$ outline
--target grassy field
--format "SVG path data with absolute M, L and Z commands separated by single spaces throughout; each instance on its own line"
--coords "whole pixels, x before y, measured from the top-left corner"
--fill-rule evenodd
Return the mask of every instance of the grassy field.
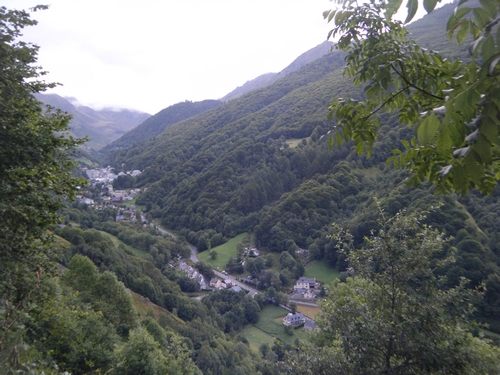
M 339 272 L 335 268 L 328 266 L 324 261 L 319 261 L 312 264 L 306 268 L 305 273 L 305 277 L 311 278 L 315 278 L 319 281 L 328 284 L 334 279 L 339 277 Z
M 220 271 L 224 270 L 224 269 L 230 258 L 237 256 L 237 251 L 236 247 L 238 243 L 243 243 L 245 239 L 248 235 L 247 233 L 243 233 L 231 239 L 224 244 L 211 249 L 217 252 L 217 258 L 214 260 L 212 260 L 208 250 L 202 252 L 197 255 L 203 261 L 213 265 L 212 266 Z
M 136 201 L 135 197 L 131 200 L 127 200 L 122 203 L 127 207 L 131 207 L 129 206 L 135 205 L 136 209 L 136 211 L 141 211 L 145 210 L 146 206 L 144 205 L 136 205 Z
M 242 335 L 248 340 L 250 348 L 255 351 L 257 351 L 260 345 L 264 343 L 269 344 L 269 346 L 273 346 L 274 337 L 252 325 L 247 327 L 242 331 Z
M 318 307 L 315 307 L 297 304 L 297 311 L 309 317 L 314 318 L 317 313 L 321 311 L 322 310 Z
M 292 329 L 291 334 L 287 334 L 281 321 L 281 319 L 289 312 L 279 307 L 272 305 L 266 305 L 260 314 L 259 322 L 254 325 L 245 328 L 242 333 L 244 337 L 248 340 L 251 348 L 257 350 L 260 345 L 264 343 L 273 344 L 275 338 L 278 338 L 284 342 L 293 345 L 297 338 L 302 341 L 306 339 L 307 334 L 302 328 Z
M 102 231 L 99 232 L 110 238 L 117 248 L 120 244 L 124 244 L 125 249 L 131 252 L 135 255 L 140 258 L 144 258 L 148 253 L 148 252 L 135 248 L 126 244 L 121 241 L 115 236 L 106 232 Z
M 287 139 L 286 142 L 289 146 L 290 148 L 294 148 L 298 146 L 303 139 L 307 140 L 308 142 L 310 141 L 310 137 L 306 137 L 308 138 L 294 139 Z

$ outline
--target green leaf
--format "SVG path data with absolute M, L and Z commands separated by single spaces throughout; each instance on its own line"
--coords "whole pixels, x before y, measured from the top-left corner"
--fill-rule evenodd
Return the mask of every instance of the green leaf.
M 432 12 L 435 8 L 437 4 L 437 0 L 424 0 L 423 4 L 424 6 L 424 8 L 427 12 L 428 13 Z
M 489 65 L 488 73 L 490 76 L 493 75 L 494 72 L 496 67 L 500 62 L 500 53 L 498 53 L 491 57 L 491 61 Z
M 488 0 L 479 0 L 480 3 L 487 13 L 493 16 L 497 14 L 498 10 L 497 11 L 498 4 L 498 0 L 496 5 L 495 2 L 496 1 Z
M 342 24 L 345 20 L 355 13 L 351 11 L 343 11 L 345 12 L 340 11 L 339 10 L 335 16 L 335 24 L 338 25 Z
M 389 1 L 385 15 L 386 20 L 391 20 L 393 15 L 398 11 L 402 4 L 402 0 L 389 0 Z
M 417 130 L 417 134 L 419 142 L 424 145 L 427 145 L 431 143 L 433 138 L 435 135 L 441 124 L 439 120 L 436 115 L 432 114 L 423 119 L 418 126 Z
M 481 8 L 473 8 L 473 14 L 477 25 L 479 29 L 483 29 L 490 21 L 490 14 L 485 10 Z
M 475 55 L 477 50 L 479 46 L 484 40 L 484 36 L 481 36 L 478 38 L 470 45 L 469 49 L 469 53 L 472 57 L 473 56 Z
M 411 21 L 415 15 L 418 9 L 418 0 L 408 0 L 407 6 L 408 10 L 408 14 L 406 19 L 404 23 L 406 24 L 407 23 Z
M 464 165 L 465 171 L 470 177 L 474 183 L 479 184 L 484 173 L 484 169 L 481 164 L 479 158 L 475 152 L 471 152 L 466 155 L 464 161 Z
M 490 59 L 495 53 L 496 52 L 495 43 L 493 36 L 490 33 L 485 39 L 481 49 L 481 56 L 484 61 L 486 61 Z
M 460 25 L 459 31 L 457 32 L 456 37 L 457 43 L 462 43 L 465 38 L 466 37 L 469 30 L 469 22 L 462 22 Z
M 474 9 L 469 7 L 465 7 L 463 8 L 459 8 L 455 9 L 454 14 L 448 18 L 446 29 L 450 32 L 454 32 L 453 31 L 461 21 L 464 16 Z
M 491 145 L 490 143 L 484 135 L 480 134 L 477 138 L 476 142 L 472 147 L 474 151 L 478 154 L 482 162 L 487 164 L 491 163 L 492 157 L 491 149 Z
M 483 121 L 480 126 L 480 131 L 488 141 L 492 143 L 496 143 L 498 140 L 499 130 L 497 125 L 490 121 Z
M 463 192 L 467 190 L 467 182 L 468 182 L 464 168 L 460 165 L 454 165 L 452 177 L 453 188 L 457 191 Z

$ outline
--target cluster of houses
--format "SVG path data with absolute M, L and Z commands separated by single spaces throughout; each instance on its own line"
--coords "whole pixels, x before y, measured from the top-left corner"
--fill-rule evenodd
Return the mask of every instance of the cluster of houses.
M 126 201 L 134 200 L 134 196 L 141 192 L 140 188 L 128 190 L 130 191 L 114 189 L 112 183 L 108 183 L 105 187 L 107 191 L 105 193 L 101 193 L 98 198 L 97 203 L 92 199 L 85 197 L 85 192 L 81 195 L 76 196 L 77 201 L 93 207 L 99 210 L 107 208 L 117 208 L 117 206 L 121 205 Z M 116 221 L 137 222 L 140 218 L 144 223 L 144 219 L 137 217 L 135 206 L 132 205 L 126 209 L 120 211 L 116 217 Z M 109 172 L 108 169 L 103 169 L 99 170 L 85 170 L 89 176 L 104 175 Z M 141 171 L 132 171 L 136 173 Z
M 109 166 L 106 168 L 94 169 L 82 168 L 82 172 L 83 170 L 89 178 L 93 184 L 100 183 L 112 183 L 114 179 L 118 178 L 120 176 L 125 175 L 129 175 L 135 177 L 143 173 L 139 170 L 136 170 L 124 172 L 120 172 L 116 175 L 113 168 Z
M 180 262 L 179 267 L 179 269 L 187 274 L 187 277 L 198 282 L 201 290 L 206 290 L 207 288 L 208 290 L 206 281 L 203 275 L 197 272 L 193 267 L 189 265 L 184 262 Z
M 116 215 L 116 221 L 126 221 L 134 223 L 138 221 L 137 219 L 135 207 L 136 206 L 132 205 L 128 208 L 130 209 L 123 210 L 122 209 L 118 215 Z
M 201 290 L 206 290 L 211 289 L 215 290 L 222 289 L 229 289 L 235 292 L 240 292 L 242 289 L 239 285 L 234 285 L 232 280 L 230 279 L 221 280 L 217 278 L 213 278 L 209 281 L 208 286 L 205 279 L 203 275 L 199 273 L 191 266 L 181 261 L 179 264 L 179 268 L 181 271 L 186 273 L 187 277 L 198 282 Z
M 221 280 L 217 278 L 212 278 L 210 281 L 209 286 L 214 289 L 229 289 L 235 292 L 239 292 L 243 289 L 241 287 L 237 285 L 233 285 L 233 281 L 230 279 Z

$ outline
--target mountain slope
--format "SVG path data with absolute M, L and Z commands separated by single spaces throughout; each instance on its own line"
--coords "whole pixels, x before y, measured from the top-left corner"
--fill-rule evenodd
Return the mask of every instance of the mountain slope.
M 216 100 L 205 100 L 198 102 L 193 102 L 187 101 L 175 104 L 164 109 L 148 119 L 103 149 L 102 151 L 106 153 L 118 149 L 131 146 L 147 139 L 153 138 L 161 133 L 169 126 L 175 123 L 199 114 L 216 107 L 222 103 Z
M 455 285 L 462 275 L 470 279 L 472 287 L 491 279 L 493 287 L 498 276 L 500 247 L 495 223 L 500 222 L 500 188 L 496 195 L 488 199 L 472 196 L 465 201 L 453 196 L 441 198 L 434 196 L 434 189 L 425 183 L 415 189 L 407 186 L 405 173 L 384 165 L 392 150 L 401 146 L 401 140 L 414 137 L 414 130 L 398 122 L 396 116 L 382 116 L 380 138 L 375 142 L 371 159 L 357 156 L 350 144 L 330 148 L 326 134 L 334 124 L 327 121 L 328 103 L 333 97 L 363 98 L 362 87 L 355 88 L 343 73 L 344 54 L 334 51 L 296 70 L 266 87 L 249 92 L 202 114 L 171 125 L 155 138 L 119 151 L 108 159 L 106 163 L 116 166 L 126 163 L 128 168 L 145 170 L 136 180 L 136 185 L 149 187 L 136 201 L 145 206 L 149 216 L 157 219 L 168 228 L 176 229 L 201 251 L 243 232 L 252 232 L 259 247 L 278 252 L 287 251 L 293 254 L 297 247 L 309 249 L 312 259 L 321 259 L 343 271 L 347 263 L 329 235 L 332 223 L 337 222 L 350 229 L 358 246 L 377 226 L 378 209 L 373 200 L 376 196 L 387 214 L 394 214 L 401 209 L 427 209 L 431 206 L 444 205 L 429 215 L 428 223 L 455 238 L 451 244 L 457 248 L 457 263 L 439 272 L 448 277 L 448 285 Z M 425 26 L 426 18 L 415 23 L 415 36 L 432 42 L 437 31 Z M 445 21 L 452 10 L 451 4 L 435 11 L 432 22 L 442 26 L 440 33 L 444 33 Z M 500 302 L 493 294 L 482 315 L 494 317 Z M 292 278 L 290 273 L 282 272 L 283 281 Z M 450 51 L 455 52 L 449 42 Z
M 302 54 L 292 62 L 292 63 L 279 73 L 267 73 L 260 76 L 247 82 L 243 85 L 238 87 L 220 100 L 225 101 L 234 99 L 251 91 L 265 87 L 302 67 L 307 64 L 318 59 L 328 53 L 333 45 L 333 42 L 326 41 Z
M 90 141 L 83 146 L 90 149 L 98 150 L 115 140 L 147 119 L 151 115 L 144 113 L 126 109 L 111 109 L 95 110 L 91 108 L 83 106 L 76 106 L 67 99 L 55 94 L 38 94 L 37 99 L 46 104 L 62 110 L 73 116 L 70 125 L 70 130 L 73 135 L 77 137 L 89 137 Z

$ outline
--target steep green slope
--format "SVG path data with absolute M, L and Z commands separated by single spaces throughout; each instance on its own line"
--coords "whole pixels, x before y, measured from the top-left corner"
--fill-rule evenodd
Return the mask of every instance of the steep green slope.
M 146 140 L 153 138 L 161 133 L 169 126 L 173 124 L 209 110 L 221 104 L 221 102 L 216 100 L 206 100 L 199 102 L 195 102 L 185 101 L 168 107 L 159 112 L 142 123 L 102 150 L 103 153 L 112 153 L 119 149 L 128 147 Z
M 394 148 L 400 147 L 401 140 L 413 137 L 414 131 L 388 115 L 382 119 L 381 135 L 374 145 L 371 159 L 358 157 L 349 144 L 329 149 L 326 134 L 333 124 L 327 121 L 328 103 L 333 97 L 362 98 L 362 89 L 354 87 L 342 74 L 343 54 L 333 52 L 299 69 L 267 87 L 249 93 L 202 114 L 172 125 L 154 139 L 118 152 L 108 163 L 116 166 L 125 163 L 131 168 L 145 170 L 136 180 L 136 185 L 149 187 L 136 203 L 145 205 L 150 217 L 160 219 L 165 226 L 179 231 L 201 251 L 210 247 L 221 235 L 228 238 L 243 232 L 253 232 L 257 245 L 272 251 L 293 253 L 297 247 L 309 249 L 311 258 L 322 259 L 343 271 L 347 265 L 328 235 L 332 222 L 338 222 L 351 230 L 357 244 L 361 244 L 364 237 L 377 228 L 377 209 L 373 202 L 374 197 L 379 198 L 385 210 L 393 214 L 403 208 L 414 209 L 438 206 L 442 200 L 443 206 L 429 217 L 429 223 L 456 238 L 450 244 L 458 249 L 456 265 L 439 271 L 448 277 L 449 285 L 457 283 L 461 275 L 470 278 L 472 287 L 488 281 L 491 291 L 487 303 L 482 309 L 483 318 L 500 314 L 499 249 L 497 242 L 498 234 L 484 217 L 498 222 L 498 194 L 492 198 L 477 198 L 461 201 L 456 197 L 436 198 L 432 187 L 425 185 L 412 189 L 406 185 L 404 173 L 383 164 Z M 433 27 L 427 27 L 425 18 L 412 26 L 416 37 L 430 41 L 435 39 L 444 44 Z M 432 24 L 440 25 L 443 33 L 446 19 L 453 6 L 447 6 L 433 13 Z M 281 270 L 282 281 L 290 281 L 290 272 Z M 297 147 L 290 147 L 286 140 L 301 139 Z M 452 42 L 444 46 L 453 51 Z

